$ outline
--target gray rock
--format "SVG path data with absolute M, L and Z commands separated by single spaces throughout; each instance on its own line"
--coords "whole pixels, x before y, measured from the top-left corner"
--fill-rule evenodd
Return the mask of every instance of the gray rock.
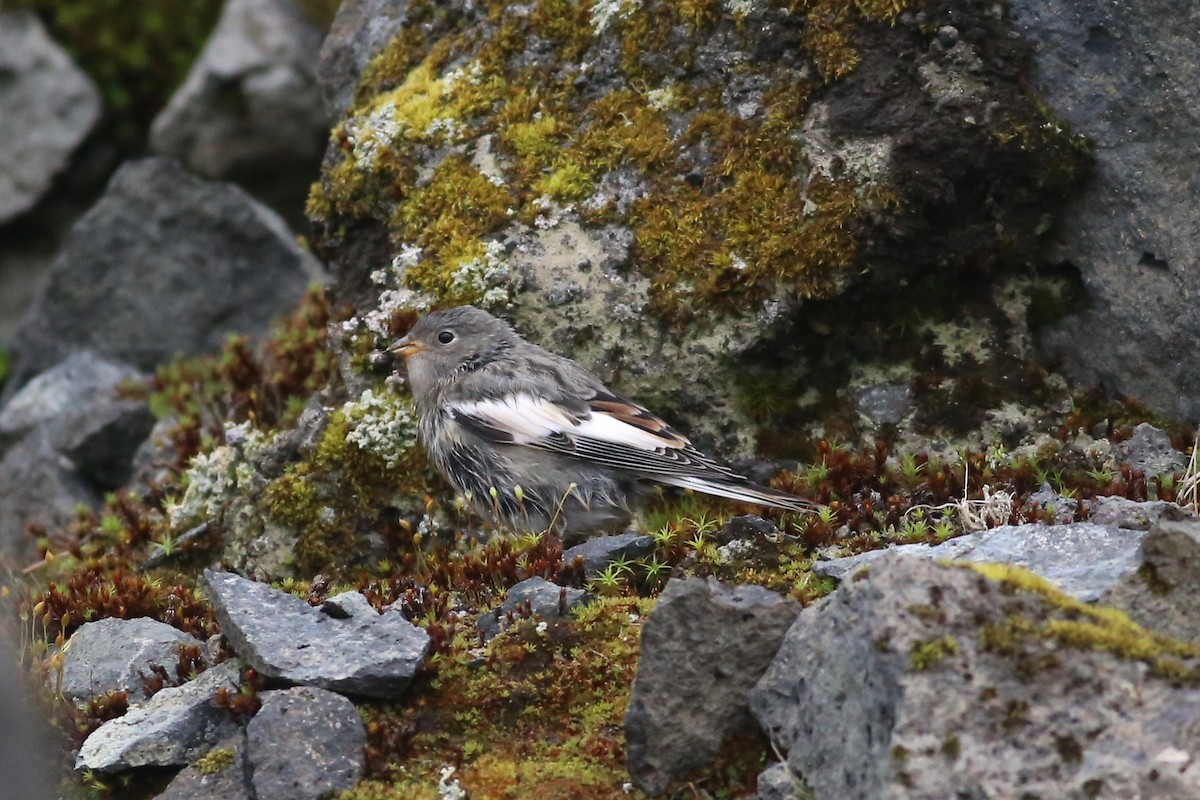
M 66 166 L 71 155 L 100 119 L 101 103 L 99 92 L 92 82 L 50 38 L 34 12 L 25 10 L 0 11 L 0 117 L 0 225 L 32 208 L 50 188 L 53 180 Z
M 327 107 L 331 115 L 339 117 L 350 108 L 354 89 L 363 70 L 373 56 L 402 29 L 407 19 L 407 3 L 393 0 L 346 0 L 340 6 L 331 27 L 322 44 L 317 69 L 317 74 Z
M 775 763 L 759 774 L 757 781 L 757 796 L 754 800 L 803 800 L 812 794 L 801 794 L 801 784 L 788 767 L 786 763 Z
M 1142 423 L 1136 426 L 1130 438 L 1116 444 L 1116 449 L 1121 457 L 1121 463 L 1143 473 L 1148 478 L 1162 474 L 1168 474 L 1182 471 L 1187 463 L 1187 457 L 1173 447 L 1169 435 L 1147 423 Z
M 247 726 L 247 750 L 255 797 L 276 800 L 317 800 L 351 788 L 363 773 L 367 740 L 365 728 L 353 704 L 347 699 L 335 693 L 312 687 L 298 687 L 290 689 L 262 692 L 262 708 Z
M 1194 420 L 1200 415 L 1200 361 L 1194 348 L 1179 345 L 1200 338 L 1200 315 L 1195 314 L 1193 288 L 1200 277 L 1200 234 L 1193 211 L 1200 203 L 1200 177 L 1187 155 L 1200 149 L 1200 106 L 1192 102 L 1200 58 L 1193 33 L 1200 28 L 1200 6 L 1168 0 L 1096 2 L 1085 0 L 1013 0 L 1012 9 L 1016 29 L 1036 47 L 1034 85 L 1052 109 L 1095 145 L 1095 175 L 1055 226 L 1049 260 L 1078 267 L 1091 301 L 1044 333 L 1043 345 L 1075 379 L 1105 385 L 1116 394 L 1134 397 L 1170 418 Z
M 1073 520 L 1077 503 L 1075 499 L 1066 497 L 1055 491 L 1047 481 L 1036 491 L 1030 494 L 1026 500 L 1027 506 L 1032 507 L 1035 503 L 1044 513 L 1048 513 L 1051 520 L 1056 524 L 1070 524 Z M 1093 523 L 1100 524 L 1093 519 Z
M 1147 531 L 1164 515 L 1183 514 L 1189 516 L 1194 516 L 1189 510 L 1174 503 L 1163 501 L 1136 501 L 1116 496 L 1103 496 L 1084 503 L 1088 513 L 1088 520 L 1094 524 L 1111 527 Z
M 648 793 L 660 794 L 673 782 L 710 763 L 733 737 L 757 735 L 747 704 L 747 694 L 768 667 L 784 635 L 799 614 L 800 604 L 756 585 L 726 586 L 713 579 L 670 580 L 643 626 L 640 659 L 625 720 L 627 768 L 635 784 Z
M 177 774 L 155 800 L 254 800 L 248 774 L 249 767 L 246 756 L 246 733 L 240 730 L 208 751 L 199 763 L 193 763 Z
M 187 678 L 178 674 L 177 665 L 180 645 L 190 645 L 203 648 L 203 642 L 167 624 L 149 618 L 123 619 L 109 618 L 83 624 L 72 636 L 65 651 L 61 691 L 64 697 L 82 703 L 109 692 L 124 691 L 133 704 L 143 698 L 144 679 L 152 676 L 151 665 L 163 666 L 174 683 Z
M 0 461 L 0 552 L 23 562 L 34 556 L 35 540 L 24 533 L 29 525 L 48 531 L 68 523 L 79 506 L 97 506 L 101 499 L 97 492 L 80 478 L 72 463 L 52 447 L 45 431 L 35 431 L 7 450 Z
M 512 618 L 520 618 L 521 610 L 528 606 L 533 615 L 542 620 L 549 621 L 565 618 L 574 609 L 591 601 L 593 596 L 582 590 L 558 585 L 539 577 L 533 577 L 514 585 L 508 592 L 505 601 L 497 608 L 482 615 L 477 622 L 477 628 L 484 641 L 490 640 L 507 627 Z
M 294 0 L 229 0 L 209 40 L 188 75 L 151 127 L 150 144 L 152 151 L 177 158 L 195 172 L 210 178 L 238 178 L 249 173 L 273 173 L 277 179 L 296 169 L 313 177 L 328 134 L 329 121 L 313 71 L 323 35 Z
M 131 706 L 126 715 L 105 722 L 85 740 L 76 759 L 76 768 L 112 772 L 143 766 L 165 766 L 186 764 L 207 752 L 218 742 L 236 732 L 238 726 L 228 712 L 214 705 L 215 692 L 221 688 L 236 693 L 240 678 L 239 665 L 234 662 L 225 662 L 208 670 L 192 681 L 181 686 L 162 689 L 143 704 Z
M 577 561 L 581 561 L 584 579 L 591 580 L 613 562 L 622 559 L 630 560 L 650 556 L 655 548 L 653 537 L 631 531 L 619 535 L 595 537 L 568 549 L 561 555 L 561 564 L 566 567 L 574 567 Z
M 869 386 L 859 391 L 855 398 L 855 408 L 872 429 L 884 425 L 896 425 L 903 421 L 913 410 L 913 395 L 911 387 L 905 384 L 888 383 Z
M 0 411 L 0 452 L 6 440 L 14 440 L 35 428 L 44 428 L 51 447 L 68 457 L 82 476 L 101 488 L 114 489 L 124 484 L 130 475 L 133 455 L 154 426 L 154 418 L 145 402 L 123 398 L 118 394 L 122 386 L 143 381 L 147 376 L 133 368 L 105 359 L 90 351 L 77 352 L 29 382 Z
M 309 282 L 321 273 L 313 255 L 301 250 L 281 219 L 234 186 L 206 182 L 187 173 L 172 159 L 152 158 L 127 163 L 114 175 L 102 199 L 75 224 L 53 266 L 48 283 L 22 321 L 14 343 L 12 371 L 4 392 L 7 397 L 34 376 L 83 348 L 147 371 L 176 355 L 217 351 L 230 331 L 256 335 L 264 333 L 271 319 L 293 308 Z
M 399 611 L 390 609 L 379 615 L 371 607 L 339 601 L 339 618 L 323 612 L 297 597 L 230 573 L 206 571 L 205 578 L 221 630 L 237 654 L 265 677 L 349 694 L 388 699 L 401 695 L 415 673 L 421 668 L 430 646 L 430 637 L 423 629 L 407 621 Z
M 1143 567 L 1134 575 L 1129 576 L 1104 594 L 1099 602 L 1124 610 L 1135 622 L 1152 630 L 1180 640 L 1200 643 L 1200 521 L 1179 511 L 1164 514 L 1155 523 L 1142 542 Z
M 922 544 L 905 545 L 819 563 L 813 567 L 817 573 L 841 580 L 861 565 L 868 564 L 892 552 L 932 560 L 958 560 L 979 563 L 1004 563 L 1017 565 L 1034 572 L 1053 583 L 1060 590 L 1084 602 L 1093 602 L 1119 581 L 1136 572 L 1141 565 L 1140 547 L 1145 534 L 1141 531 L 1104 527 L 1089 522 L 1061 525 L 1032 524 L 998 527 L 961 536 L 933 546 Z
M 1054 637 L 1039 625 L 1077 621 L 1079 613 L 1069 602 L 989 580 L 970 570 L 894 555 L 876 562 L 863 579 L 847 582 L 829 597 L 803 611 L 788 632 L 776 658 L 749 697 L 754 715 L 819 800 L 943 800 L 950 797 L 1122 798 L 1139 796 L 1183 800 L 1200 796 L 1200 765 L 1191 756 L 1200 746 L 1200 692 L 1159 677 L 1141 661 Z

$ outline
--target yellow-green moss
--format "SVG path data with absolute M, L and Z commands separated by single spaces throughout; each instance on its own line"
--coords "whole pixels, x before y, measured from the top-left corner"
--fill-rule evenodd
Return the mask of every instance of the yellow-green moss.
M 997 652 L 1014 652 L 1023 641 L 1030 639 L 1049 639 L 1068 647 L 1109 653 L 1123 659 L 1140 661 L 1149 665 L 1154 673 L 1172 680 L 1198 681 L 1200 674 L 1196 660 L 1200 658 L 1200 646 L 1181 642 L 1145 629 L 1135 623 L 1124 613 L 1115 609 L 1088 605 L 1060 592 L 1040 576 L 1016 566 L 1004 564 L 952 564 L 969 569 L 1010 588 L 1039 596 L 1063 614 L 1046 620 L 1030 620 L 1018 614 L 1012 614 L 1001 624 L 991 624 L 981 629 L 981 646 Z
M 215 748 L 197 760 L 194 765 L 202 775 L 211 775 L 226 770 L 234 764 L 236 752 L 228 748 Z
M 478 300 L 455 292 L 453 270 L 470 256 L 470 242 L 492 236 L 515 220 L 532 225 L 543 212 L 539 198 L 584 206 L 589 221 L 629 225 L 635 236 L 634 269 L 650 279 L 655 309 L 667 317 L 726 302 L 731 309 L 785 291 L 811 298 L 835 293 L 837 275 L 854 267 L 858 254 L 857 223 L 887 192 L 868 193 L 849 180 L 800 180 L 809 171 L 793 135 L 814 83 L 792 76 L 765 91 L 763 113 L 747 121 L 721 110 L 721 88 L 658 74 L 661 53 L 676 40 L 681 23 L 695 30 L 671 62 L 685 68 L 695 47 L 726 13 L 714 0 L 625 4 L 598 34 L 591 4 L 541 0 L 525 16 L 500 3 L 489 4 L 484 25 L 454 32 L 446 21 L 445 34 L 430 45 L 401 34 L 368 66 L 352 120 L 334 133 L 345 154 L 310 197 L 310 215 L 328 221 L 339 215 L 383 217 L 397 245 L 417 243 L 426 249 L 422 262 L 407 276 L 408 283 L 447 303 Z M 900 0 L 863 0 L 851 3 L 797 0 L 787 10 L 808 20 L 805 35 L 823 76 L 831 79 L 853 68 L 855 31 L 865 20 L 891 21 L 904 5 Z M 627 86 L 584 100 L 561 65 L 576 63 L 594 42 L 616 36 Z M 467 142 L 495 133 L 499 173 L 482 174 L 467 156 L 450 155 L 421 180 L 414 165 L 429 158 L 413 145 Z M 649 191 L 622 218 L 588 201 L 608 173 L 629 169 L 645 179 Z M 681 149 L 701 143 L 716 157 L 702 186 L 694 186 L 673 173 Z M 549 43 L 555 53 L 531 66 L 520 60 L 532 36 Z M 672 135 L 666 111 L 686 115 L 684 133 Z M 425 20 L 438 18 L 422 6 L 413 12 Z
M 480 650 L 474 630 L 456 635 L 448 652 L 435 656 L 431 664 L 438 674 L 427 692 L 392 706 L 368 706 L 364 711 L 368 730 L 379 740 L 391 725 L 412 725 L 416 731 L 408 740 L 407 757 L 388 780 L 370 780 L 341 796 L 343 800 L 437 797 L 437 784 L 444 765 L 460 764 L 453 777 L 473 800 L 537 796 L 546 800 L 599 800 L 624 795 L 623 720 L 639 652 L 641 620 L 649 613 L 653 600 L 610 597 L 578 609 L 574 620 L 539 628 L 531 619 L 517 623 Z
M 944 659 L 959 653 L 959 646 L 957 640 L 951 635 L 944 636 L 927 642 L 914 643 L 910 652 L 910 668 L 915 671 L 926 671 L 932 668 Z

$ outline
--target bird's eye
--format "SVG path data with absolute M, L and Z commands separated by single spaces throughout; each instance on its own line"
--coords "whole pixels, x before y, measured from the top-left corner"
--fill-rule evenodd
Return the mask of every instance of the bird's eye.
M 455 334 L 449 330 L 442 330 L 437 337 L 440 344 L 448 344 L 455 340 Z

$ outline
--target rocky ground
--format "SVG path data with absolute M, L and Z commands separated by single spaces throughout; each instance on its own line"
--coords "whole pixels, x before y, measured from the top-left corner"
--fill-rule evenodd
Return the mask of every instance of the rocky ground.
M 343 4 L 266 0 L 130 5 L 127 17 L 95 0 L 30 1 L 0 15 L 0 600 L 5 604 L 0 721 L 31 734 L 0 742 L 0 771 L 19 796 L 378 798 L 1193 798 L 1200 795 L 1197 392 L 1192 295 L 1200 239 L 1186 212 L 1200 195 L 1194 172 L 1198 12 L 1175 4 L 932 0 L 761 2 L 346 0 Z M 378 351 L 430 308 L 466 302 L 487 306 L 544 346 L 577 359 L 754 477 L 823 504 L 819 514 L 781 515 L 692 496 L 658 496 L 631 531 L 565 549 L 552 535 L 494 531 L 470 514 L 424 460 L 402 374 Z

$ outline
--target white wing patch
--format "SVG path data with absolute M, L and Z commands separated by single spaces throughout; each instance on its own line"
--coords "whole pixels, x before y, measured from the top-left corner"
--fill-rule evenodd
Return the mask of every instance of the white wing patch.
M 573 417 L 553 402 L 537 398 L 527 393 L 520 393 L 497 399 L 448 404 L 453 413 L 474 418 L 497 430 L 510 434 L 514 442 L 525 445 L 540 446 L 550 435 L 559 434 L 575 439 L 583 438 L 651 451 L 663 451 L 665 442 L 661 437 L 602 412 L 597 412 L 586 418 Z

